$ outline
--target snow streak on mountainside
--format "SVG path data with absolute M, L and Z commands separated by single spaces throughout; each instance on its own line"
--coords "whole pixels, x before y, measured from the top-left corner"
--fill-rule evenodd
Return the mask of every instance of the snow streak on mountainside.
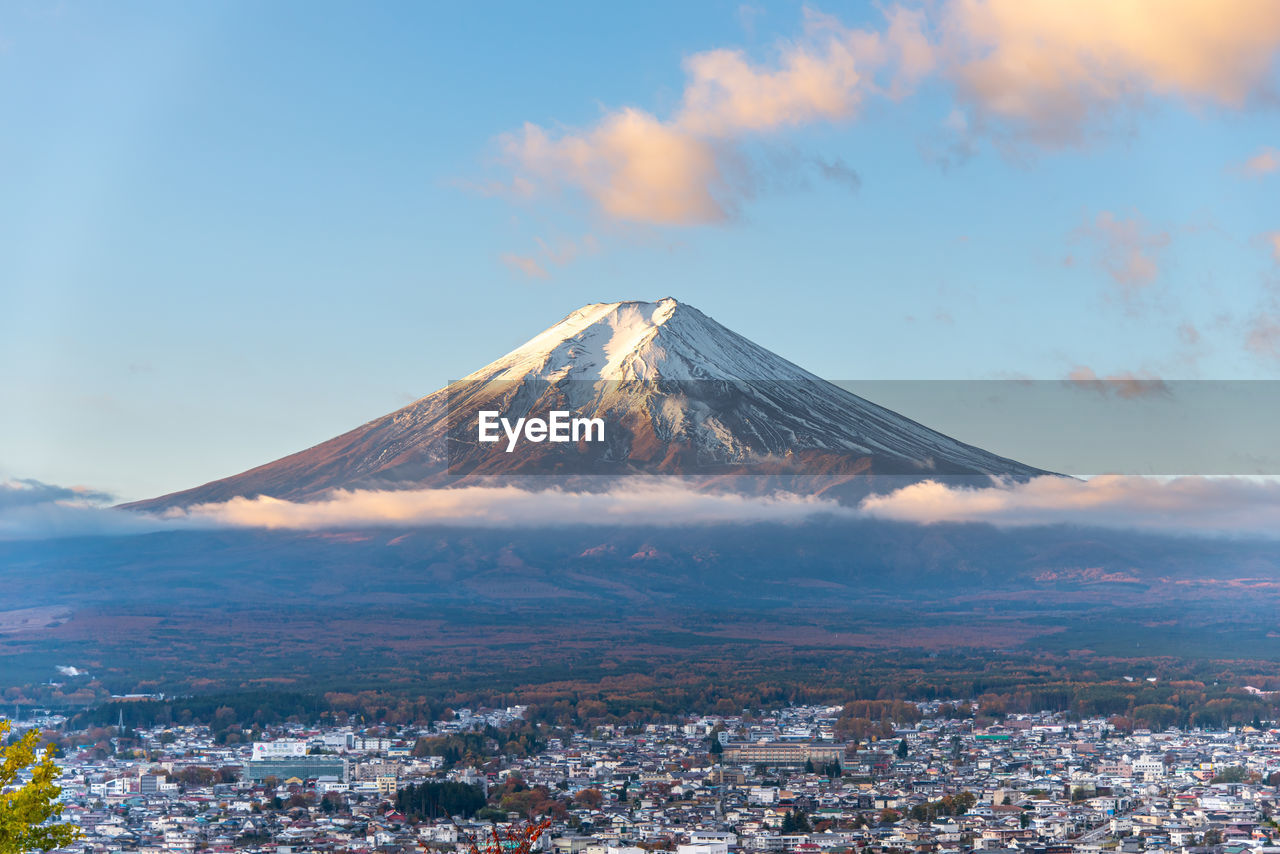
M 335 488 L 399 488 L 445 486 L 461 482 L 459 477 L 660 473 L 711 477 L 728 473 L 922 476 L 1032 476 L 1043 472 L 958 441 L 832 385 L 724 327 L 696 309 L 668 298 L 655 302 L 604 303 L 585 306 L 515 350 L 461 380 L 406 407 L 314 447 L 232 477 L 130 506 L 154 510 L 263 494 L 295 500 L 313 498 Z M 513 453 L 475 442 L 476 412 L 495 409 L 510 419 L 561 409 L 607 421 L 606 441 L 598 444 L 524 444 Z

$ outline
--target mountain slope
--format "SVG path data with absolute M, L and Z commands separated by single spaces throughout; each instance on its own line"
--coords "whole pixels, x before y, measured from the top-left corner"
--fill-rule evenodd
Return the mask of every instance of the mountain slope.
M 677 474 L 705 478 L 731 474 L 778 475 L 1027 477 L 1044 472 L 952 439 L 827 382 L 720 325 L 697 309 L 668 298 L 659 301 L 591 304 L 575 312 L 515 350 L 448 387 L 319 445 L 245 472 L 195 488 L 126 506 L 154 510 L 263 494 L 293 500 L 314 498 L 334 488 L 396 488 L 446 486 L 490 476 Z M 477 441 L 477 412 L 491 409 L 510 419 L 543 415 L 559 408 L 606 423 L 604 442 L 526 443 L 507 453 L 505 441 L 487 445 Z

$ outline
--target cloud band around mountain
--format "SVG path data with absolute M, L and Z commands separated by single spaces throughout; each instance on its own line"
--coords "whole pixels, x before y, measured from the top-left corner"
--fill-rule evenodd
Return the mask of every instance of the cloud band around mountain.
M 999 527 L 1070 525 L 1180 535 L 1275 537 L 1280 530 L 1280 480 L 1236 477 L 1157 478 L 1134 476 L 1105 476 L 1084 480 L 1047 476 L 1023 482 L 995 482 L 989 487 L 959 487 L 927 480 L 864 499 L 856 509 L 819 497 L 781 493 L 764 496 L 708 492 L 680 482 L 646 478 L 599 492 L 532 491 L 513 486 L 479 486 L 450 489 L 384 490 L 340 490 L 314 501 L 291 501 L 262 496 L 198 505 L 154 515 L 57 497 L 38 504 L 0 500 L 0 540 L 45 539 L 74 536 L 127 535 L 169 530 L 231 528 L 305 531 L 386 527 L 514 528 L 733 525 L 765 523 L 802 523 L 818 519 L 872 519 L 915 524 L 989 524 Z M 0 499 L 17 490 L 11 483 L 0 484 Z M 50 496 L 63 494 L 60 487 L 43 484 Z
M 479 486 L 445 489 L 389 490 L 338 490 L 317 501 L 295 502 L 261 496 L 168 511 L 164 519 L 233 526 L 304 530 L 337 527 L 430 525 L 470 527 L 523 527 L 652 525 L 661 526 L 801 521 L 822 514 L 851 515 L 856 511 L 819 498 L 789 494 L 754 496 L 699 491 L 676 482 L 631 483 L 602 492 L 572 492 L 555 489 L 532 491 L 512 486 Z
M 860 506 L 861 512 L 874 518 L 912 523 L 986 523 L 1007 528 L 1063 524 L 1177 534 L 1238 535 L 1275 537 L 1280 530 L 1280 480 L 1239 477 L 1197 477 L 1163 478 L 1111 475 L 1082 480 L 1045 476 L 1018 483 L 999 483 L 988 488 L 953 487 L 932 480 L 911 485 L 885 495 L 868 497 Z

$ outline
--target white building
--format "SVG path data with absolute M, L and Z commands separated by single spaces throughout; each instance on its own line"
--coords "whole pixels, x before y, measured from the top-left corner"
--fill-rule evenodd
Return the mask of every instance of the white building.
M 728 854 L 728 846 L 723 842 L 702 842 L 700 843 L 681 844 L 677 846 L 677 854 Z
M 307 755 L 307 741 L 300 739 L 282 739 L 270 742 L 253 742 L 252 761 L 258 761 L 284 759 L 298 757 Z
M 736 847 L 738 843 L 736 834 L 729 832 L 725 832 L 702 830 L 693 830 L 689 836 L 690 844 L 718 843 L 730 847 Z
M 1139 776 L 1146 780 L 1160 779 L 1164 776 L 1165 770 L 1162 758 L 1157 756 L 1144 756 L 1132 762 L 1132 771 L 1135 776 Z

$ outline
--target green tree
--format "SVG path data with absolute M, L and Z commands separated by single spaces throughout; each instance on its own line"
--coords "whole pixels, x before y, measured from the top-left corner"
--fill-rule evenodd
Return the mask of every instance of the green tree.
M 1248 776 L 1247 769 L 1242 766 L 1231 766 L 1220 771 L 1216 776 L 1212 778 L 1211 783 L 1238 783 L 1245 782 Z
M 51 743 L 46 745 L 42 755 L 39 749 L 39 732 L 33 728 L 9 745 L 0 744 L 0 854 L 21 854 L 32 851 L 46 851 L 69 844 L 80 837 L 80 829 L 69 823 L 53 821 L 61 816 L 63 806 L 56 801 L 62 789 L 54 783 L 61 772 L 54 761 L 56 747 Z M 0 740 L 6 739 L 12 724 L 0 719 Z M 19 784 L 20 777 L 29 769 L 31 779 Z
M 484 790 L 476 786 L 451 781 L 441 782 L 426 782 L 417 785 L 411 784 L 397 792 L 396 807 L 399 812 L 413 819 L 436 818 L 456 815 L 471 816 L 486 805 Z
M 909 753 L 909 749 L 906 738 L 903 738 L 899 743 L 896 750 L 896 754 L 899 759 L 904 759 L 908 757 Z

